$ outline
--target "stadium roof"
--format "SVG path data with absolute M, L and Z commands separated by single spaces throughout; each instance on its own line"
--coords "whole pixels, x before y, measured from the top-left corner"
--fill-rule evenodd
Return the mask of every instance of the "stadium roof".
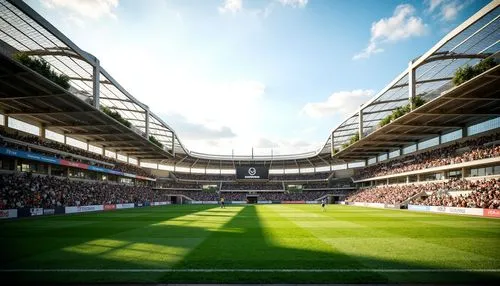
M 389 134 L 396 129 L 402 131 L 393 134 L 405 133 L 409 139 L 420 140 L 434 134 L 461 126 L 479 118 L 472 116 L 462 116 L 448 117 L 446 123 L 450 126 L 439 130 L 436 126 L 425 128 L 404 126 L 396 126 L 396 121 L 377 131 L 377 123 L 395 109 L 408 103 L 411 89 L 413 95 L 421 95 L 431 104 L 441 93 L 451 87 L 451 78 L 456 69 L 467 64 L 471 65 L 486 57 L 499 55 L 500 1 L 494 0 L 446 36 L 426 53 L 410 63 L 409 67 L 373 98 L 331 132 L 324 145 L 317 150 L 300 154 L 264 156 L 227 156 L 198 153 L 186 149 L 173 129 L 144 104 L 130 94 L 101 66 L 97 58 L 81 49 L 22 1 L 0 0 L 0 40 L 10 45 L 0 48 L 5 54 L 20 51 L 45 59 L 57 72 L 69 76 L 71 85 L 70 94 L 21 65 L 5 58 L 1 60 L 4 76 L 0 81 L 0 85 L 5 92 L 0 101 L 0 107 L 5 114 L 39 125 L 43 123 L 47 128 L 81 140 L 138 158 L 144 161 L 155 161 L 163 164 L 194 168 L 232 168 L 236 165 L 251 163 L 280 168 L 305 168 L 325 166 L 372 157 L 377 152 L 392 148 L 395 144 L 380 139 L 372 153 L 361 153 L 360 146 L 370 147 L 364 143 L 372 133 L 380 137 L 382 132 Z M 100 104 L 119 113 L 133 125 L 130 129 L 118 123 L 98 110 Z M 338 149 L 360 130 L 366 138 L 332 156 L 333 150 Z M 497 113 L 498 101 L 481 99 L 486 107 Z M 428 118 L 414 112 L 436 112 L 426 106 L 411 113 L 422 119 Z M 159 148 L 147 140 L 151 134 L 163 144 L 164 148 Z M 397 121 L 397 124 L 416 125 L 417 121 Z M 437 118 L 432 124 L 445 124 Z M 408 140 L 397 144 L 404 145 L 413 140 Z M 413 77 L 415 84 L 408 84 Z M 485 114 L 478 117 L 485 120 Z M 453 104 L 451 99 L 445 104 Z M 472 101 L 466 104 L 476 105 Z
M 360 130 L 359 118 L 360 110 L 362 114 L 362 135 L 367 136 L 376 130 L 381 119 L 392 113 L 397 108 L 408 104 L 410 96 L 410 86 L 414 87 L 413 95 L 419 95 L 427 101 L 431 101 L 453 86 L 451 80 L 456 70 L 460 67 L 467 65 L 474 65 L 482 59 L 492 56 L 497 58 L 500 47 L 500 7 L 500 1 L 496 0 L 490 3 L 448 34 L 425 54 L 409 63 L 409 67 L 398 76 L 388 85 L 374 97 L 332 131 L 329 139 L 334 138 L 334 148 L 340 150 L 341 146 L 345 143 Z M 414 85 L 409 85 L 410 71 L 414 74 Z M 422 134 L 428 131 L 422 129 Z

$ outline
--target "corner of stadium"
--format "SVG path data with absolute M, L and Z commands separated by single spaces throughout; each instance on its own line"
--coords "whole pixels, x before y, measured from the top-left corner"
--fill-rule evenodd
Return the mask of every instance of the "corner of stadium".
M 0 0 L 0 246 L 0 272 L 4 280 L 19 284 L 190 284 L 433 284 L 495 284 L 500 282 L 500 69 L 500 1 L 493 0 L 450 32 L 418 58 L 409 60 L 408 67 L 340 124 L 325 133 L 326 142 L 315 151 L 295 154 L 263 155 L 231 155 L 207 154 L 187 149 L 174 129 L 154 112 L 161 111 L 141 103 L 141 95 L 128 93 L 126 83 L 119 83 L 101 66 L 98 56 L 87 53 L 23 1 Z M 477 73 L 457 81 L 457 72 L 471 66 Z

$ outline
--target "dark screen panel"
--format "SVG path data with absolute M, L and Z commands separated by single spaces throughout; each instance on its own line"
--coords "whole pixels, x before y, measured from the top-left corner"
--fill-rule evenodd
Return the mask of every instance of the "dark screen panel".
M 243 167 L 244 166 L 238 166 L 240 167 L 236 167 L 236 171 L 237 179 L 268 179 L 268 177 L 269 169 L 265 167 L 247 166 Z

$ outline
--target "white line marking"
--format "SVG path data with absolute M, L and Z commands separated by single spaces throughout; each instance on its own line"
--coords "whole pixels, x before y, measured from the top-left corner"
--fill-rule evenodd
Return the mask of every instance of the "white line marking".
M 370 272 L 393 273 L 417 273 L 436 272 L 441 273 L 464 272 L 464 273 L 471 272 L 491 272 L 495 273 L 500 272 L 500 269 L 0 269 L 0 272 L 80 272 L 146 272 L 144 273 L 161 272 L 167 273 L 170 272 L 201 272 L 212 273 L 221 272 L 278 272 L 282 273 L 295 272 L 311 273 L 326 272 Z

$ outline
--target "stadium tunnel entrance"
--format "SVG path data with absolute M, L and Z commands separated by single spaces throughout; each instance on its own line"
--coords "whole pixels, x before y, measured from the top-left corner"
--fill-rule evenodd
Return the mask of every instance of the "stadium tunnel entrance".
M 246 198 L 248 204 L 257 204 L 258 202 L 258 195 L 247 195 Z

